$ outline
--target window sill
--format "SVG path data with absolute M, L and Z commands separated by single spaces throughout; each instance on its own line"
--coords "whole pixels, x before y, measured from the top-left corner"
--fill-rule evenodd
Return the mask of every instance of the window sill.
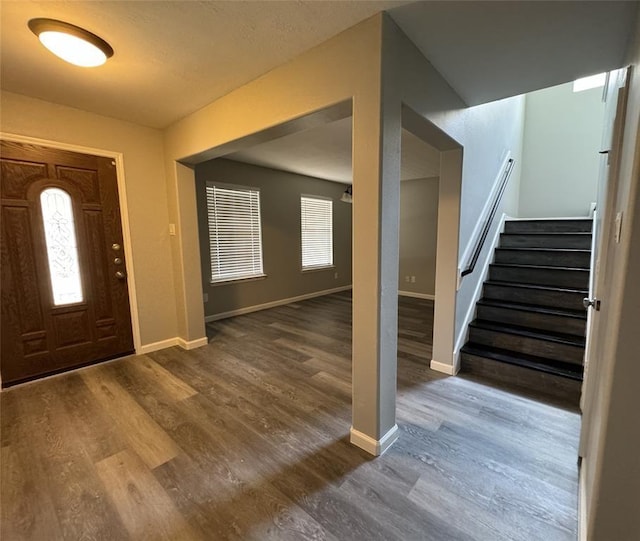
M 336 269 L 335 265 L 326 265 L 322 266 L 318 266 L 303 268 L 301 268 L 301 272 L 304 273 L 314 272 L 327 270 Z
M 263 274 L 259 275 L 251 276 L 247 277 L 235 278 L 216 280 L 209 280 L 210 285 L 214 287 L 219 286 L 228 285 L 240 282 L 247 282 L 261 280 L 265 279 L 267 276 L 267 274 Z

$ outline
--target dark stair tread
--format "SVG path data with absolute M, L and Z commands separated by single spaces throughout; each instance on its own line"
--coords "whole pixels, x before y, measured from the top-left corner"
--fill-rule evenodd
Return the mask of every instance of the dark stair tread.
M 518 264 L 506 263 L 491 263 L 492 267 L 508 268 L 537 269 L 556 271 L 563 271 L 561 270 L 574 271 L 589 272 L 589 269 L 577 267 L 562 267 L 558 266 L 538 265 L 533 265 L 517 263 Z
M 585 341 L 584 337 L 578 337 L 574 335 L 563 333 L 533 329 L 526 327 L 476 319 L 470 325 L 470 327 L 514 335 L 572 346 L 581 347 L 585 347 Z
M 551 247 L 547 248 L 535 247 L 497 247 L 497 250 L 512 251 L 519 251 L 542 252 L 566 252 L 577 253 L 575 252 L 584 253 L 589 253 L 592 251 L 587 249 L 567 248 L 555 248 Z
M 505 282 L 492 280 L 488 280 L 483 283 L 490 285 L 528 289 L 545 290 L 557 292 L 580 293 L 587 295 L 588 290 L 582 289 L 577 289 L 561 287 L 549 286 L 544 286 L 532 284 L 519 283 L 515 282 Z
M 578 319 L 587 320 L 586 310 L 573 310 L 569 309 L 553 308 L 537 305 L 506 301 L 497 300 L 483 297 L 476 303 L 480 305 L 530 312 L 552 315 L 567 317 Z
M 525 232 L 502 232 L 502 235 L 515 236 L 565 236 L 570 235 L 587 236 L 591 236 L 593 232 L 575 231 L 529 231 Z
M 568 362 L 567 359 L 577 357 L 585 347 L 585 338 L 575 331 L 586 322 L 588 312 L 579 308 L 579 298 L 589 294 L 585 279 L 590 271 L 589 262 L 591 254 L 592 220 L 588 218 L 576 218 L 569 220 L 514 220 L 506 223 L 501 243 L 495 250 L 496 260 L 491 266 L 492 278 L 484 282 L 486 296 L 476 302 L 479 317 L 469 324 L 470 339 L 461 350 L 463 361 L 470 373 L 484 373 L 490 378 L 499 378 L 504 372 L 503 381 L 524 382 L 542 388 L 549 385 L 558 391 L 577 390 L 582 377 L 583 367 L 577 362 Z M 565 359 L 554 354 L 544 358 L 545 353 L 561 351 L 568 353 Z M 530 372 L 545 374 L 533 377 Z M 560 284 L 568 285 L 548 285 L 544 282 Z M 530 353 L 517 352 L 522 349 Z
M 506 220 L 506 222 L 513 223 L 568 223 L 575 222 L 592 223 L 594 219 L 588 216 L 578 217 L 559 217 L 550 217 L 542 218 L 538 217 L 524 218 L 511 218 Z
M 460 351 L 464 353 L 530 369 L 544 372 L 580 381 L 582 381 L 582 367 L 570 364 L 521 353 L 515 354 L 507 350 L 470 343 L 466 343 Z

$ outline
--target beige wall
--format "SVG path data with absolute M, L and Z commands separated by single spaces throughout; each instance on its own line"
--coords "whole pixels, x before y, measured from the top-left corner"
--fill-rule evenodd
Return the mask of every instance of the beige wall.
M 198 217 L 200 233 L 200 249 L 202 264 L 203 292 L 208 293 L 208 300 L 205 304 L 205 317 L 280 300 L 349 285 L 351 284 L 352 205 L 339 201 L 346 187 L 342 184 L 218 158 L 196 166 L 196 190 L 198 201 Z M 263 267 L 267 278 L 210 285 L 208 278 L 210 273 L 209 246 L 205 185 L 210 181 L 260 188 L 263 259 Z M 315 195 L 331 198 L 333 202 L 334 267 L 329 269 L 301 272 L 300 222 L 300 195 Z
M 466 236 L 476 222 L 475 201 L 485 196 L 486 183 L 494 179 L 506 150 L 517 143 L 521 130 L 517 120 L 522 106 L 518 99 L 466 110 L 462 101 L 411 43 L 384 13 L 361 23 L 187 117 L 165 131 L 165 157 L 169 191 L 170 219 L 178 224 L 178 233 L 172 244 L 179 335 L 186 340 L 197 340 L 204 336 L 204 316 L 194 177 L 192 170 L 176 162 L 232 142 L 236 151 L 249 136 L 346 100 L 353 102 L 353 376 L 353 441 L 377 454 L 394 436 L 395 421 L 397 333 L 398 245 L 399 230 L 401 114 L 403 101 L 468 146 L 465 150 L 466 202 L 462 228 Z M 441 356 L 448 371 L 453 366 L 454 324 L 460 200 L 461 146 L 445 134 L 433 145 L 441 151 L 438 229 L 446 242 L 438 241 L 438 269 L 436 273 L 436 296 L 440 290 L 441 302 L 436 301 L 435 334 L 434 350 Z
M 353 208 L 353 412 L 352 438 L 358 439 L 358 444 L 373 453 L 379 453 L 395 432 L 395 393 L 396 389 L 398 244 L 400 113 L 390 119 L 382 116 L 381 75 L 381 48 L 382 16 L 377 15 L 342 33 L 297 58 L 223 97 L 165 130 L 165 154 L 169 193 L 169 215 L 178 224 L 177 235 L 172 244 L 179 335 L 186 340 L 198 340 L 204 336 L 204 318 L 194 176 L 190 169 L 175 162 L 233 141 L 239 142 L 234 149 L 240 149 L 243 138 L 347 100 L 353 104 L 353 182 L 355 194 Z
M 435 289 L 436 251 L 438 208 L 438 178 L 408 180 L 401 182 L 400 191 L 400 235 L 399 258 L 399 290 L 405 292 L 434 295 Z M 415 282 L 407 281 L 407 277 L 415 276 Z
M 175 300 L 171 292 L 173 288 L 173 274 L 168 231 L 168 210 L 164 168 L 162 135 L 159 131 L 12 93 L 2 92 L 0 126 L 2 132 L 123 154 L 126 192 L 133 258 L 129 263 L 133 265 L 142 345 L 173 338 L 177 335 Z
M 380 32 L 378 20 L 374 17 L 348 30 L 286 64 L 217 100 L 206 107 L 171 126 L 165 132 L 165 153 L 169 192 L 170 215 L 178 225 L 178 236 L 172 244 L 174 254 L 179 334 L 189 340 L 204 336 L 199 250 L 197 244 L 197 227 L 193 173 L 176 161 L 245 137 L 343 101 L 358 97 L 353 110 L 374 109 L 379 97 L 379 67 Z M 354 184 L 374 182 L 377 177 L 375 161 L 370 159 L 371 149 L 376 146 L 367 145 L 362 157 L 354 150 Z M 376 121 L 376 115 L 359 114 L 354 120 L 354 138 L 361 132 L 374 139 L 371 123 Z M 367 272 L 368 279 L 376 279 L 376 273 Z M 371 235 L 371 242 L 377 242 L 377 236 Z M 361 196 L 360 205 L 365 205 Z

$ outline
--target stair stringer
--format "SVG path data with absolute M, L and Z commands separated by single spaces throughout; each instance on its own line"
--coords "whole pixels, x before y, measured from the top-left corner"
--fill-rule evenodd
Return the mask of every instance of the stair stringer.
M 481 297 L 485 281 L 488 279 L 490 265 L 494 262 L 496 249 L 499 243 L 501 235 L 504 231 L 506 219 L 512 219 L 504 213 L 502 213 L 494 235 L 491 239 L 488 249 L 488 255 L 485 260 L 476 264 L 476 272 L 481 272 L 481 278 L 478 280 L 462 324 L 460 333 L 456 340 L 453 353 L 453 358 L 454 374 L 458 373 L 461 365 L 460 356 L 460 351 L 468 339 L 469 333 L 469 326 L 476 316 L 477 304 Z

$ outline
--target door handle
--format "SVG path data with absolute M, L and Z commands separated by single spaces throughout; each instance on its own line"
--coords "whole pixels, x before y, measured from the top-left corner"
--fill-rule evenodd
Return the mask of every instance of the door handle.
M 599 311 L 600 309 L 601 302 L 599 299 L 595 298 L 590 298 L 587 297 L 583 298 L 583 305 L 586 310 L 590 307 L 594 308 L 594 310 Z
M 122 271 L 116 271 L 115 273 L 115 277 L 120 280 L 124 280 L 126 277 L 125 273 Z

